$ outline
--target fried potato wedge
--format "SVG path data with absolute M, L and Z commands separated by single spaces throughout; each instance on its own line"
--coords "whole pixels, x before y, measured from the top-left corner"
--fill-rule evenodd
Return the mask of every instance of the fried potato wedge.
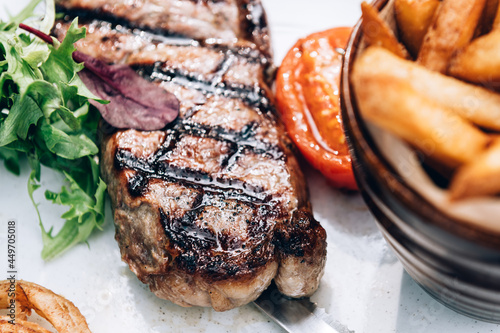
M 487 0 L 444 0 L 438 10 L 429 29 L 424 38 L 417 60 L 417 62 L 431 70 L 442 73 L 446 72 L 451 58 L 456 51 L 461 49 L 469 43 L 473 36 Z
M 378 11 L 366 2 L 361 4 L 363 22 L 361 27 L 364 35 L 365 41 L 368 45 L 375 45 L 383 47 L 402 58 L 409 58 L 410 56 L 408 52 L 403 45 L 399 43 L 394 33 L 387 23 L 380 17 Z
M 500 140 L 496 140 L 489 148 L 470 163 L 465 165 L 458 169 L 452 180 L 450 187 L 450 199 L 454 200 L 463 199 L 469 197 L 475 197 L 493 195 L 500 193 Z
M 500 2 L 497 7 L 495 16 L 492 27 L 492 30 L 495 30 L 500 28 Z
M 30 282 L 18 280 L 15 285 L 16 307 L 19 307 L 21 313 L 30 314 L 31 310 L 35 310 L 37 314 L 46 319 L 60 333 L 91 333 L 85 319 L 78 309 L 73 303 L 61 296 L 54 293 L 48 289 Z M 6 308 L 10 301 L 7 292 L 12 284 L 5 280 L 0 282 L 0 304 L 1 308 Z M 20 324 L 27 318 L 24 316 L 20 318 L 16 317 L 17 319 L 21 319 Z M 16 332 L 25 332 L 23 331 L 13 331 Z
M 500 82 L 500 29 L 496 29 L 491 32 L 474 40 L 465 48 L 454 56 L 450 63 L 449 74 L 461 79 L 481 84 L 485 86 L 497 86 Z
M 481 19 L 479 21 L 476 31 L 475 35 L 478 36 L 483 35 L 487 33 L 492 29 L 495 19 L 497 15 L 499 0 L 486 0 L 486 2 Z
M 400 59 L 383 49 L 376 47 L 370 47 L 364 53 L 362 57 L 367 61 L 371 61 L 371 68 L 365 70 L 378 77 L 389 77 L 399 82 L 410 85 L 412 89 L 418 93 L 424 98 L 431 100 L 436 104 L 482 127 L 494 130 L 500 130 L 500 95 L 484 88 L 464 82 L 454 78 L 435 72 L 429 70 L 413 62 Z
M 410 52 L 413 56 L 417 56 L 426 33 L 433 20 L 434 15 L 440 3 L 440 0 L 397 0 L 394 2 L 395 14 L 400 37 Z
M 412 66 L 417 67 L 412 62 L 401 60 L 382 48 L 369 47 L 355 62 L 351 78 L 359 108 L 364 118 L 400 137 L 422 151 L 432 159 L 437 160 L 451 167 L 455 167 L 461 164 L 473 161 L 486 147 L 490 141 L 490 137 L 448 108 L 437 103 L 431 99 L 425 97 L 413 88 L 412 83 L 400 68 L 400 62 L 406 62 Z M 387 61 L 396 69 L 391 72 L 379 69 L 382 64 Z
M 25 321 L 21 320 L 16 320 L 15 325 L 9 324 L 10 317 L 0 317 L 0 332 L 5 333 L 53 333 L 46 329 L 35 323 Z

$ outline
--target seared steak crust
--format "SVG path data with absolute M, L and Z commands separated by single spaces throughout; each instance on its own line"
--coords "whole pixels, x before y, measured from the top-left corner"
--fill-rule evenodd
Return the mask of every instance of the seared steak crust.
M 115 215 L 116 235 L 123 259 L 142 282 L 147 283 L 155 294 L 184 306 L 211 306 L 220 312 L 255 300 L 274 278 L 282 293 L 294 297 L 308 296 L 316 290 L 323 271 L 326 252 L 325 231 L 312 216 L 304 179 L 292 150 L 293 146 L 273 110 L 267 70 L 271 62 L 265 17 L 247 14 L 261 4 L 257 1 L 193 1 L 183 0 L 159 2 L 168 18 L 176 2 L 183 6 L 206 6 L 210 12 L 216 9 L 227 16 L 228 25 L 209 31 L 216 36 L 190 34 L 182 39 L 151 33 L 157 31 L 179 34 L 173 21 L 165 20 L 158 30 L 154 20 L 147 23 L 147 32 L 136 28 L 145 26 L 140 13 L 133 14 L 124 3 L 107 0 L 63 0 L 58 3 L 68 16 L 53 29 L 56 36 L 63 37 L 75 8 L 116 16 L 122 21 L 120 28 L 113 22 L 91 19 L 80 21 L 88 30 L 88 37 L 76 45 L 80 51 L 109 62 L 129 64 L 140 74 L 175 94 L 181 102 L 180 117 L 162 131 L 143 132 L 134 130 L 116 130 L 103 123 L 101 161 L 103 176 L 107 183 Z M 136 9 L 140 11 L 153 0 L 142 0 Z M 231 6 L 238 8 L 238 15 L 233 19 Z M 225 35 L 235 35 L 236 40 L 223 40 Z M 199 38 L 218 37 L 217 43 Z

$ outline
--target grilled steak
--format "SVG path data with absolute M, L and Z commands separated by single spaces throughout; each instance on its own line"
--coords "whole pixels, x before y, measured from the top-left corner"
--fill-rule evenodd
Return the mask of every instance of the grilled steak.
M 123 259 L 142 282 L 148 284 L 155 294 L 183 306 L 212 306 L 215 310 L 224 311 L 253 301 L 274 279 L 281 292 L 292 297 L 310 296 L 317 288 L 324 269 L 326 250 L 325 231 L 313 218 L 303 175 L 292 151 L 293 147 L 273 110 L 268 71 L 271 62 L 266 23 L 262 14 L 256 20 L 251 11 L 263 13 L 260 3 L 254 0 L 238 1 L 147 0 L 123 3 L 119 0 L 65 0 L 58 3 L 59 10 L 66 14 L 65 19 L 57 23 L 53 33 L 62 38 L 73 15 L 80 14 L 80 23 L 87 27 L 88 37 L 77 44 L 78 50 L 108 62 L 128 64 L 142 75 L 175 94 L 181 103 L 180 117 L 162 131 L 111 130 L 104 125 L 101 158 L 102 173 L 107 183 L 114 211 L 116 235 Z M 147 16 L 153 6 L 155 10 L 152 17 Z

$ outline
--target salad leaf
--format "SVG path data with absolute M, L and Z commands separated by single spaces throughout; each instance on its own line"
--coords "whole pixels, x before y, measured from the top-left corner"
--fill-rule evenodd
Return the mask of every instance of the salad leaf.
M 98 177 L 87 184 L 85 184 L 93 189 L 89 192 L 94 193 L 91 197 L 87 191 L 78 184 L 69 173 L 65 173 L 66 178 L 68 179 L 70 184 L 69 188 L 63 186 L 61 192 L 57 193 L 49 191 L 44 192 L 46 199 L 51 201 L 56 204 L 70 206 L 69 210 L 61 216 L 66 221 L 62 228 L 57 235 L 53 236 L 51 229 L 47 232 L 42 228 L 42 235 L 45 244 L 49 244 L 42 251 L 42 257 L 46 259 L 50 259 L 59 252 L 80 242 L 85 242 L 95 228 L 100 228 L 104 222 L 104 198 L 106 187 L 105 183 Z M 90 162 L 94 170 L 93 174 L 98 174 L 98 165 L 94 162 Z
M 78 28 L 77 21 L 73 22 L 64 40 L 60 43 L 55 40 L 50 45 L 18 29 L 20 22 L 33 16 L 33 12 L 40 0 L 33 0 L 23 12 L 13 17 L 10 22 L 0 22 L 0 156 L 8 170 L 16 174 L 20 173 L 19 158 L 25 154 L 32 169 L 28 183 L 28 192 L 37 212 L 41 229 L 43 244 L 42 257 L 47 260 L 53 258 L 75 244 L 86 241 L 94 229 L 100 228 L 104 222 L 104 210 L 105 184 L 99 176 L 99 168 L 95 158 L 98 150 L 95 142 L 99 113 L 95 107 L 90 106 L 89 99 L 99 100 L 85 86 L 77 74 L 84 66 L 73 61 L 74 43 L 85 36 L 85 30 Z M 61 216 L 66 222 L 56 234 L 53 228 L 45 228 L 33 196 L 35 191 L 40 187 L 42 165 L 52 168 L 62 173 L 67 184 L 58 192 L 45 191 L 45 198 L 55 204 L 68 206 L 68 210 Z M 48 32 L 53 24 L 55 15 L 53 0 L 48 0 L 46 4 L 46 12 L 42 21 L 39 25 L 43 31 Z
M 14 95 L 13 105 L 7 117 L 0 127 L 0 146 L 6 146 L 19 138 L 25 140 L 27 137 L 29 128 L 38 122 L 38 121 L 43 115 L 38 105 L 29 97 L 22 99 L 18 95 Z
M 85 69 L 80 72 L 80 77 L 90 90 L 97 95 L 110 101 L 108 105 L 96 105 L 104 119 L 115 128 L 132 128 L 142 130 L 158 130 L 163 128 L 178 117 L 180 104 L 175 95 L 139 76 L 133 69 L 126 65 L 109 65 L 99 60 L 77 51 L 73 55 L 74 59 L 85 64 Z
M 42 123 L 37 133 L 36 138 L 44 141 L 49 151 L 61 157 L 72 160 L 75 159 L 90 155 L 94 155 L 98 153 L 98 149 L 94 142 L 85 135 L 83 134 L 68 134 L 47 123 Z
M 15 150 L 0 147 L 0 159 L 4 159 L 4 164 L 7 170 L 11 172 L 16 175 L 20 175 L 19 153 Z
M 66 37 L 60 45 L 51 45 L 48 47 L 52 50 L 47 60 L 40 67 L 49 81 L 54 82 L 62 81 L 70 83 L 79 76 L 76 73 L 83 69 L 83 64 L 79 64 L 73 61 L 72 54 L 76 49 L 73 44 L 80 39 L 84 38 L 86 33 L 84 28 L 78 28 L 78 18 L 76 18 L 69 27 Z

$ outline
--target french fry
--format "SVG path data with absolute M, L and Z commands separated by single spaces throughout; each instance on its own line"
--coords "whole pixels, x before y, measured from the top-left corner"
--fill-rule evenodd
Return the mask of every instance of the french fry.
M 480 36 L 488 33 L 492 29 L 494 22 L 495 18 L 497 15 L 499 0 L 486 0 L 486 4 L 485 4 L 482 16 L 478 24 L 475 34 L 475 36 Z
M 454 78 L 435 72 L 429 70 L 413 62 L 403 60 L 395 56 L 383 49 L 376 47 L 369 47 L 362 56 L 371 61 L 372 65 L 369 70 L 372 75 L 390 77 L 402 83 L 410 85 L 412 89 L 423 97 L 444 108 L 482 127 L 494 130 L 500 130 L 500 95 L 484 88 L 464 82 Z
M 488 16 L 494 16 L 495 19 L 490 32 L 474 40 L 464 48 L 455 54 L 455 56 L 451 59 L 448 71 L 449 74 L 456 77 L 467 81 L 477 83 L 489 87 L 496 88 L 500 83 L 500 6 L 498 6 L 498 0 L 488 0 L 485 9 L 485 13 L 488 12 L 487 16 L 484 20 L 492 19 Z
M 484 8 L 486 0 L 444 0 L 438 10 L 434 17 L 433 22 L 424 38 L 417 60 L 418 63 L 432 70 L 443 73 L 446 72 L 451 58 L 455 52 L 468 44 L 473 36 Z
M 384 49 L 377 47 L 369 47 L 355 62 L 351 78 L 359 108 L 364 118 L 400 137 L 421 150 L 431 158 L 442 162 L 451 167 L 455 167 L 461 164 L 473 161 L 486 147 L 490 140 L 489 136 L 478 129 L 449 109 L 424 96 L 413 88 L 411 80 L 400 70 L 402 63 L 407 63 L 414 67 L 418 67 L 411 62 L 399 59 Z M 378 69 L 382 66 L 396 68 L 391 72 Z
M 364 35 L 365 41 L 368 45 L 375 45 L 383 47 L 387 49 L 402 58 L 409 58 L 410 56 L 408 52 L 403 45 L 399 42 L 391 29 L 388 25 L 379 15 L 377 10 L 364 1 L 361 5 L 363 22 L 361 27 Z
M 500 28 L 500 3 L 497 7 L 496 14 L 493 23 L 492 30 L 496 30 L 496 29 Z
M 496 29 L 491 32 L 474 40 L 465 48 L 454 56 L 450 63 L 449 74 L 458 78 L 472 82 L 479 83 L 486 86 L 494 86 L 500 83 L 500 29 Z
M 450 199 L 454 200 L 463 199 L 469 197 L 475 197 L 493 195 L 500 193 L 500 140 L 496 140 L 490 148 L 477 157 L 474 161 L 459 168 L 452 180 L 450 187 Z
M 396 0 L 394 4 L 396 19 L 401 38 L 404 43 L 412 55 L 416 56 L 421 46 L 424 37 L 433 19 L 435 13 L 440 3 L 440 0 Z

